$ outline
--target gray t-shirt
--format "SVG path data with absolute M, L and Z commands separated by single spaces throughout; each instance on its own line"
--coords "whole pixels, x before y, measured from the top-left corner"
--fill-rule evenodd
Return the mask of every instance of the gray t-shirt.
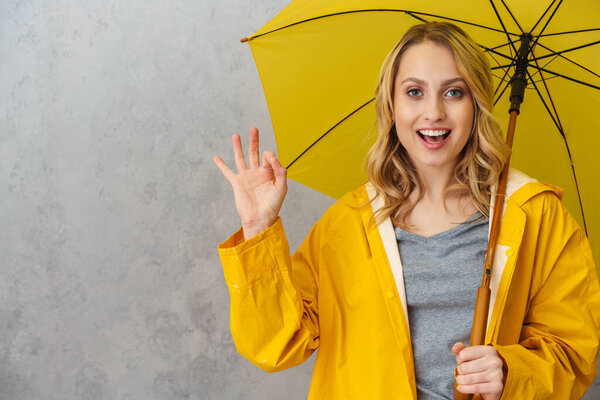
M 408 315 L 414 358 L 418 400 L 453 399 L 455 356 L 451 351 L 453 344 L 460 341 L 468 345 L 470 340 L 470 334 L 477 290 L 481 283 L 488 238 L 488 219 L 478 212 L 465 223 L 429 237 L 423 237 L 394 227 L 402 261 L 407 300 Z

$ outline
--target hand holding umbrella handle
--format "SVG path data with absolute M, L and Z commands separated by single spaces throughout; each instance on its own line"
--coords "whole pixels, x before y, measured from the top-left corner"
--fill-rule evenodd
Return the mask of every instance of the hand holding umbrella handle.
M 235 162 L 238 172 L 237 174 L 231 170 L 219 156 L 215 156 L 213 160 L 223 175 L 232 186 L 237 211 L 241 219 L 244 235 L 246 240 L 265 230 L 276 221 L 287 191 L 287 173 L 285 168 L 281 165 L 273 152 L 265 151 L 262 156 L 262 167 L 259 156 L 259 140 L 257 128 L 251 128 L 248 158 L 249 162 L 247 165 L 242 149 L 241 140 L 238 134 L 233 135 L 232 139 Z

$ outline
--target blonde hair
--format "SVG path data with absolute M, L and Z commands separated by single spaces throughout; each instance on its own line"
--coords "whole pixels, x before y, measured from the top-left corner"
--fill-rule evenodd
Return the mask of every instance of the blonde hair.
M 395 80 L 403 54 L 410 46 L 427 41 L 445 46 L 453 53 L 459 73 L 465 81 L 471 92 L 474 105 L 474 118 L 472 134 L 462 151 L 458 162 L 453 173 L 454 183 L 448 186 L 444 193 L 444 203 L 449 194 L 469 194 L 475 206 L 484 216 L 489 217 L 491 190 L 498 180 L 500 173 L 510 154 L 510 150 L 500 137 L 501 130 L 499 124 L 491 112 L 493 105 L 493 86 L 490 66 L 488 60 L 479 47 L 463 30 L 452 24 L 444 22 L 430 22 L 413 26 L 400 40 L 386 58 L 382 66 L 375 101 L 377 119 L 378 137 L 367 154 L 366 163 L 367 174 L 376 192 L 376 197 L 382 196 L 384 206 L 373 215 L 378 222 L 390 216 L 395 226 L 406 227 L 405 220 L 417 203 L 423 196 L 423 185 L 403 146 L 399 142 L 394 123 L 394 109 L 393 105 Z M 409 195 L 416 190 L 417 198 L 415 202 L 410 202 Z

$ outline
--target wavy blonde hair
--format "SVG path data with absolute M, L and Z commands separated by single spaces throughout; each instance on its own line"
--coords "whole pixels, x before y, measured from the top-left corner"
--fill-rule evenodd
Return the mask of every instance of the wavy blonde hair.
M 458 70 L 471 92 L 474 105 L 474 119 L 472 133 L 461 153 L 453 174 L 454 182 L 444 190 L 444 207 L 448 194 L 469 194 L 475 206 L 484 216 L 489 217 L 491 189 L 497 182 L 501 171 L 509 156 L 510 150 L 501 138 L 501 130 L 498 122 L 491 112 L 493 105 L 493 83 L 489 62 L 479 47 L 463 30 L 452 24 L 444 22 L 430 22 L 414 26 L 407 31 L 386 58 L 382 66 L 375 100 L 378 134 L 376 141 L 369 151 L 366 158 L 366 168 L 369 179 L 376 191 L 376 197 L 382 197 L 384 205 L 373 215 L 378 222 L 390 217 L 395 226 L 407 227 L 405 220 L 417 203 L 423 196 L 423 185 L 405 149 L 400 143 L 395 129 L 393 100 L 395 80 L 403 54 L 410 46 L 427 41 L 442 45 L 450 49 L 454 56 Z M 409 197 L 416 189 L 417 197 L 415 202 L 409 201 Z

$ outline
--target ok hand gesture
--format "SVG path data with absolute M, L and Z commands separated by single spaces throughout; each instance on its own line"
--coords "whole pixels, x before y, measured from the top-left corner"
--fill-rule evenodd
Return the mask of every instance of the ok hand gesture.
M 273 152 L 267 151 L 263 152 L 261 167 L 259 157 L 259 137 L 257 128 L 250 128 L 249 167 L 247 164 L 242 149 L 241 140 L 238 134 L 233 135 L 232 139 L 235 162 L 238 172 L 237 174 L 231 170 L 219 156 L 214 156 L 214 162 L 231 185 L 233 189 L 236 208 L 242 223 L 244 234 L 246 240 L 271 226 L 276 220 L 287 191 L 286 171 Z

